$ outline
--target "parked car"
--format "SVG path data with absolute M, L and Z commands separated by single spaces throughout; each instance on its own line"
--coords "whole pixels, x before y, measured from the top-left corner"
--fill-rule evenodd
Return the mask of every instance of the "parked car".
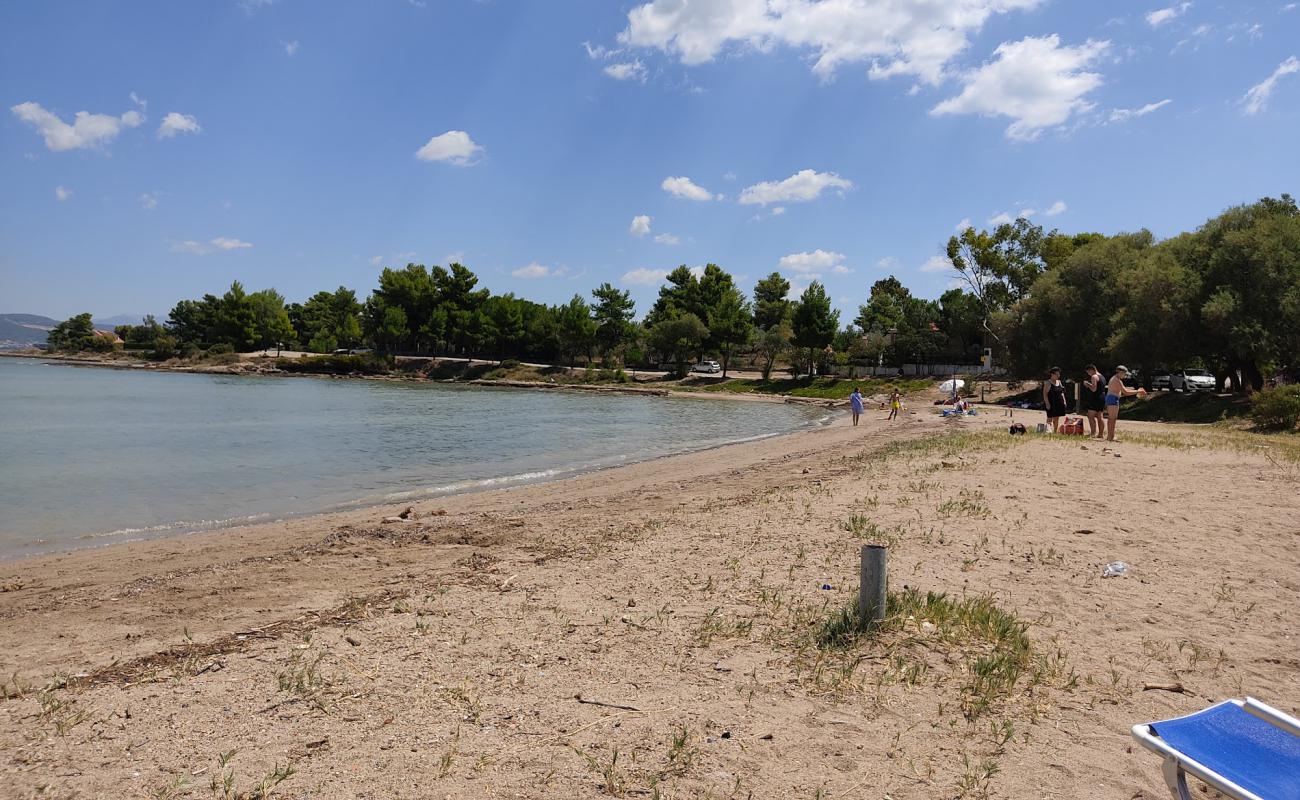
M 1167 391 L 1172 389 L 1172 376 L 1170 372 L 1164 371 L 1159 371 L 1151 374 L 1151 390 L 1163 390 Z
M 1171 374 L 1170 379 L 1171 389 L 1186 391 L 1214 391 L 1217 387 L 1217 381 L 1214 375 L 1205 370 L 1197 369 L 1185 369 Z
M 691 368 L 691 372 L 710 373 L 717 373 L 721 372 L 721 366 L 718 361 L 706 360 L 696 364 Z

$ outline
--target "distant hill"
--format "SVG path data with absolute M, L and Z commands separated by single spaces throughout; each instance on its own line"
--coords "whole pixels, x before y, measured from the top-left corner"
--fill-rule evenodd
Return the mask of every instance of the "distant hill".
M 62 321 L 43 316 L 28 314 L 0 314 L 0 350 L 27 349 L 35 345 L 43 345 L 47 342 L 47 332 Z M 143 315 L 121 314 L 115 316 L 91 320 L 95 329 L 112 331 L 117 325 L 140 325 L 143 321 Z
M 27 314 L 0 314 L 0 349 L 23 349 L 45 344 L 48 333 L 59 321 L 43 316 Z
M 93 318 L 92 323 L 96 329 L 107 330 L 111 330 L 119 325 L 140 325 L 143 321 L 143 315 L 127 314 L 119 314 L 119 315 L 103 318 Z

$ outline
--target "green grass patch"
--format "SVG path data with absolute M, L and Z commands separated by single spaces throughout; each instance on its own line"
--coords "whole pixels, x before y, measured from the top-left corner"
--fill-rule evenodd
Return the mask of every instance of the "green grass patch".
M 886 617 L 877 624 L 864 624 L 858 614 L 856 601 L 832 611 L 814 631 L 814 640 L 819 650 L 846 653 L 864 646 L 898 649 L 901 636 L 915 636 L 911 643 L 943 651 L 965 654 L 965 665 L 961 689 L 963 713 L 968 720 L 973 720 L 992 710 L 999 701 L 1009 696 L 1021 681 L 1040 683 L 1047 674 L 1043 661 L 1037 657 L 1027 633 L 1028 624 L 996 605 L 992 597 L 983 595 L 959 599 L 944 594 L 906 589 L 888 594 Z M 911 671 L 918 675 L 925 671 L 922 666 Z
M 1171 422 L 1203 424 L 1246 417 L 1250 411 L 1250 402 L 1244 395 L 1220 395 L 1208 392 L 1181 393 L 1177 392 L 1159 392 L 1150 394 L 1146 400 L 1129 400 L 1122 405 L 1121 419 L 1144 421 Z
M 276 360 L 276 367 L 285 372 L 312 374 L 350 375 L 354 374 L 371 375 L 389 374 L 394 368 L 394 359 L 390 356 L 369 353 L 353 355 L 323 355 L 298 358 L 280 358 Z
M 806 377 L 772 380 L 730 379 L 726 380 L 689 378 L 679 386 L 682 390 L 738 393 L 743 394 L 757 393 L 844 401 L 856 386 L 864 395 L 887 394 L 896 387 L 906 395 L 931 388 L 934 382 L 924 379 L 910 379 L 886 380 L 873 378 L 849 379 L 822 377 Z

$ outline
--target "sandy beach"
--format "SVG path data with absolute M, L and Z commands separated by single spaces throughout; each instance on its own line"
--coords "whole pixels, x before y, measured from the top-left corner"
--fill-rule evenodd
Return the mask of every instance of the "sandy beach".
M 1078 438 L 1008 437 L 1000 410 L 945 423 L 924 407 L 895 424 L 869 409 L 860 428 L 846 424 L 594 473 L 553 483 L 417 503 L 414 520 L 383 523 L 405 507 L 381 508 L 0 563 L 0 781 L 12 797 L 608 797 L 711 798 L 1165 797 L 1158 760 L 1130 740 L 1131 724 L 1191 711 L 1222 698 L 1252 694 L 1292 714 L 1300 710 L 1300 468 L 1265 438 L 1213 429 L 1124 423 L 1125 442 L 1112 447 Z M 1010 685 L 985 676 L 982 665 L 1007 647 L 965 617 L 915 616 L 870 639 L 829 647 L 820 632 L 856 592 L 858 549 L 869 541 L 889 544 L 891 590 L 945 593 L 956 601 L 984 598 L 1022 624 Z M 1131 566 L 1128 576 L 1103 580 L 1102 565 L 1120 559 Z

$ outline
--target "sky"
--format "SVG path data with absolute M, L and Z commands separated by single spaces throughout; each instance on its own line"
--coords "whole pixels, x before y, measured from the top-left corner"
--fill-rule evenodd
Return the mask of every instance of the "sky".
M 41 1 L 0 4 L 0 313 L 165 315 L 177 300 L 221 292 L 236 278 L 250 290 L 275 287 L 291 302 L 343 284 L 368 295 L 382 267 L 462 262 L 493 290 L 556 304 L 607 281 L 629 290 L 644 314 L 667 270 L 713 262 L 734 274 L 744 290 L 775 269 L 802 287 L 820 279 L 849 322 L 875 281 L 892 273 L 919 295 L 937 298 L 955 279 L 942 257 L 947 238 L 963 223 L 985 228 L 1018 215 L 1063 232 L 1150 230 L 1161 238 L 1194 228 L 1229 206 L 1300 189 L 1300 9 L 1294 1 L 1038 0 L 237 0 Z

